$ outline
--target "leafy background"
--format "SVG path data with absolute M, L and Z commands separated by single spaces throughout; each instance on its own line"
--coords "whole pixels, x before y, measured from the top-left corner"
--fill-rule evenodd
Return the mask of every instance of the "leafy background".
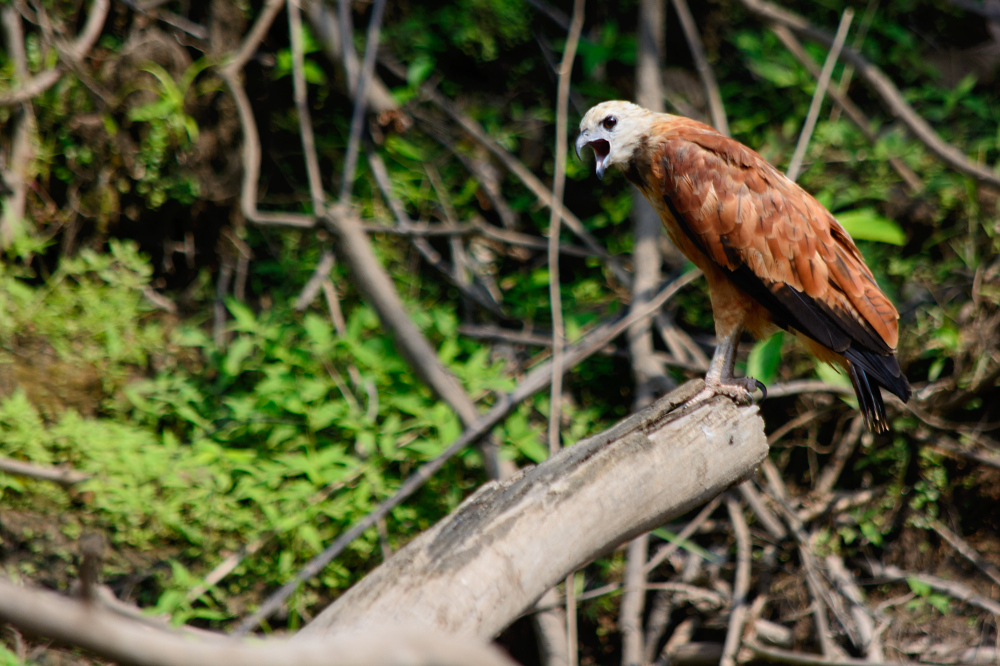
M 71 489 L 0 473 L 0 560 L 6 575 L 66 591 L 77 574 L 76 538 L 100 530 L 111 543 L 102 578 L 120 598 L 181 622 L 225 630 L 458 436 L 462 422 L 416 378 L 339 263 L 331 274 L 346 326 L 340 335 L 321 296 L 300 312 L 293 305 L 330 241 L 327 232 L 247 224 L 238 209 L 240 126 L 216 68 L 261 11 L 260 2 L 163 4 L 163 8 L 215 30 L 208 46 L 176 39 L 177 31 L 116 2 L 88 61 L 31 101 L 35 119 L 28 202 L 22 226 L 5 244 L 0 278 L 0 450 L 3 456 L 45 465 L 67 465 L 92 477 Z M 900 361 L 917 391 L 918 413 L 892 408 L 893 433 L 861 441 L 836 490 L 878 489 L 873 500 L 819 523 L 822 550 L 975 581 L 976 572 L 927 527 L 939 519 L 1000 565 L 997 447 L 1000 279 L 998 193 L 945 166 L 886 112 L 869 89 L 855 81 L 848 92 L 876 121 L 877 141 L 824 108 L 799 182 L 834 212 L 851 233 L 901 315 Z M 423 99 L 420 86 L 433 86 L 549 185 L 553 172 L 555 74 L 566 32 L 536 4 L 517 0 L 462 0 L 447 6 L 389 3 L 381 49 L 405 67 L 405 78 L 378 67 L 402 113 L 389 122 L 371 117 L 365 139 L 387 164 L 394 194 L 415 220 L 505 223 L 487 189 L 497 187 L 519 232 L 544 237 L 550 216 L 525 186 Z M 503 305 L 502 320 L 462 298 L 461 291 L 422 261 L 406 237 L 375 233 L 371 240 L 414 320 L 470 395 L 486 406 L 548 352 L 544 349 L 467 335 L 470 324 L 493 324 L 547 335 L 551 320 L 545 252 L 472 236 L 463 242 L 473 279 Z M 995 169 L 1000 152 L 995 24 L 944 0 L 852 3 L 858 16 L 875 7 L 861 51 L 884 70 L 940 135 L 977 163 Z M 816 81 L 742 3 L 717 0 L 692 7 L 735 135 L 783 169 L 794 148 Z M 470 448 L 297 592 L 267 630 L 293 630 L 397 548 L 451 510 L 486 478 L 478 452 Z M 287 25 L 279 17 L 244 73 L 264 147 L 260 192 L 262 210 L 310 210 L 293 96 Z M 573 76 L 571 127 L 592 102 L 633 96 L 637 5 L 591 2 Z M 810 410 L 816 417 L 784 434 L 771 454 L 793 493 L 807 493 L 853 412 L 850 403 L 819 392 L 771 400 L 761 407 L 770 433 Z M 634 396 L 628 357 L 615 353 L 593 357 L 569 373 L 563 410 L 566 444 L 600 431 L 630 411 Z M 305 73 L 324 186 L 339 189 L 352 105 L 342 72 L 307 25 Z M 627 264 L 632 246 L 631 191 L 622 177 L 597 184 L 588 164 L 572 157 L 565 201 L 601 243 Z M 595 257 L 563 257 L 561 288 L 569 338 L 621 310 L 629 293 Z M 939 637 L 966 625 L 987 644 L 997 636 L 994 623 L 913 582 L 913 603 L 893 619 L 898 644 L 922 630 Z M 768 384 L 806 378 L 845 381 L 814 362 L 786 335 L 747 348 L 740 362 Z M 528 399 L 495 431 L 505 457 L 523 465 L 544 460 L 548 396 Z M 668 104 L 706 118 L 704 98 L 675 15 L 669 10 L 665 75 Z M 619 658 L 613 595 L 581 606 L 583 660 L 600 664 Z M 696 281 L 669 304 L 668 315 L 710 354 L 713 332 L 705 285 Z M 361 215 L 391 225 L 394 217 L 363 158 L 352 189 Z M 57 56 L 36 24 L 24 22 L 29 71 L 52 67 Z M 836 26 L 844 2 L 788 2 L 817 26 Z M 623 556 L 620 551 L 587 568 L 586 581 L 621 580 Z M 37 4 L 68 27 L 81 20 L 79 3 L 50 0 Z M 886 160 L 900 157 L 922 179 L 924 190 L 912 197 Z M 202 586 L 204 575 L 233 553 L 241 563 L 216 585 Z M 0 92 L 18 86 L 13 58 L 0 50 Z M 731 568 L 732 540 L 718 533 L 703 544 Z M 16 107 L 2 106 L 0 148 L 9 149 Z M 522 627 L 505 639 L 518 658 L 533 659 Z M 242 259 L 235 284 L 218 289 L 223 274 Z M 369 5 L 353 4 L 354 25 L 367 25 Z M 0 659 L 22 664 L 10 636 Z M 431 239 L 437 251 L 453 259 L 448 240 Z M 873 587 L 874 597 L 891 598 L 899 587 Z M 466 166 L 485 163 L 494 183 Z M 974 463 L 958 449 L 995 461 Z M 664 266 L 673 275 L 687 268 L 679 262 Z M 674 368 L 676 382 L 697 374 Z M 806 44 L 819 63 L 825 49 Z M 788 580 L 802 576 L 789 562 Z

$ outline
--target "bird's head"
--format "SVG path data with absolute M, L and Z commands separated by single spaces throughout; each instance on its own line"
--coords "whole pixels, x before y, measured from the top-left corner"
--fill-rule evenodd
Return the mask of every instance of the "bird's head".
M 647 133 L 652 112 L 630 102 L 618 100 L 601 103 L 591 108 L 585 115 L 580 124 L 580 133 L 576 142 L 576 150 L 579 158 L 581 149 L 589 146 L 594 152 L 596 160 L 596 174 L 601 180 L 609 166 L 625 166 L 632 157 L 635 150 Z

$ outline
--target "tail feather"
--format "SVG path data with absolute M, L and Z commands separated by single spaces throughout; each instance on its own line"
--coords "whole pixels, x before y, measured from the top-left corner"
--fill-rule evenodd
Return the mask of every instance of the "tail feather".
M 884 404 L 880 390 L 881 386 L 897 396 L 905 403 L 911 398 L 912 390 L 894 355 L 884 355 L 852 344 L 844 353 L 849 369 L 852 385 L 859 401 L 859 406 L 869 430 L 875 433 L 883 433 L 889 430 Z
M 865 370 L 856 363 L 848 362 L 852 384 L 859 402 L 859 407 L 868 430 L 874 433 L 881 433 L 888 432 L 889 428 L 884 404 L 878 382 L 869 382 L 869 378 Z

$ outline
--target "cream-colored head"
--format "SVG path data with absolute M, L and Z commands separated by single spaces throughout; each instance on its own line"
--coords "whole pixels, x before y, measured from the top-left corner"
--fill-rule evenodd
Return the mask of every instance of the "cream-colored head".
M 651 120 L 654 114 L 646 109 L 630 102 L 618 100 L 614 100 L 601 103 L 591 108 L 585 115 L 580 124 L 580 133 L 576 142 L 576 150 L 579 158 L 582 147 L 589 146 L 595 153 L 597 176 L 602 179 L 605 172 L 611 166 L 624 167 L 632 157 L 635 149 L 648 133 Z

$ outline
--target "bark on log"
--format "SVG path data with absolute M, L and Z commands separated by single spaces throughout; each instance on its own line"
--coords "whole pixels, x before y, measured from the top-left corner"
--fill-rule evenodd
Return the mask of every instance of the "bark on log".
M 755 407 L 736 407 L 729 399 L 718 397 L 693 405 L 684 404 L 704 386 L 695 379 L 603 433 L 569 447 L 546 462 L 501 482 L 489 482 L 449 515 L 340 597 L 294 637 L 299 640 L 388 626 L 423 626 L 443 632 L 489 640 L 531 607 L 544 592 L 579 567 L 637 535 L 681 515 L 750 476 L 768 452 L 762 422 Z

